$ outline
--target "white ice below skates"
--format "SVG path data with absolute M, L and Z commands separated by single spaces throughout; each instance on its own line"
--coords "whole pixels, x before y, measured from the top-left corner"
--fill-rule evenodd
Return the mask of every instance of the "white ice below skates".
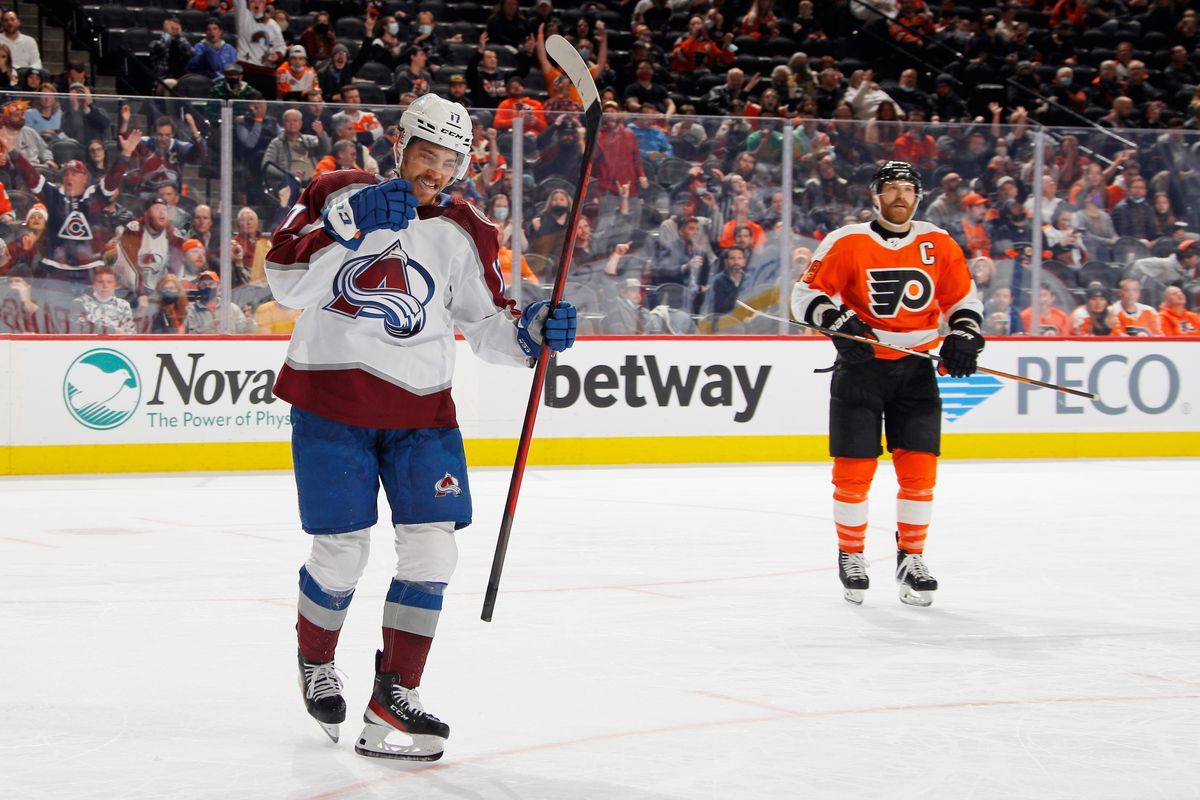
M 368 709 L 364 716 L 365 725 L 355 745 L 355 752 L 362 756 L 403 760 L 434 761 L 443 757 L 445 738 L 431 735 L 410 734 L 389 725 Z

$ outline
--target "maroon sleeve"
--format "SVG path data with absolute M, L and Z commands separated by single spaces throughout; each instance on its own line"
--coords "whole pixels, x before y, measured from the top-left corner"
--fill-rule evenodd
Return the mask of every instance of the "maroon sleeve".
M 266 259 L 267 268 L 294 268 L 306 266 L 312 255 L 337 242 L 324 229 L 322 215 L 327 205 L 349 189 L 358 185 L 378 183 L 378 179 L 365 171 L 353 170 L 342 170 L 318 175 L 303 191 L 300 197 L 273 235 Z

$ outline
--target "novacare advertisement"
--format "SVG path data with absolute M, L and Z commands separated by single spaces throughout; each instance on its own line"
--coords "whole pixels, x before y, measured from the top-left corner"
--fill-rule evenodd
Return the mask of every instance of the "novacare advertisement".
M 193 338 L 82 338 L 0 338 L 0 367 L 8 379 L 0 398 L 0 430 L 6 471 L 86 471 L 90 464 L 127 469 L 220 469 L 286 467 L 290 408 L 271 391 L 287 342 L 277 339 Z M 536 430 L 533 463 L 630 463 L 641 462 L 795 460 L 824 457 L 829 376 L 817 371 L 831 364 L 835 351 L 823 338 L 702 338 L 585 339 L 551 363 Z M 989 342 L 981 362 L 993 368 L 1098 394 L 1094 401 L 981 374 L 962 380 L 941 378 L 946 455 L 954 457 L 1200 455 L 1200 422 L 1194 412 L 1200 379 L 1200 343 L 1157 340 L 1009 340 Z M 532 371 L 483 364 L 460 341 L 453 387 L 460 422 L 475 464 L 509 464 L 524 412 Z

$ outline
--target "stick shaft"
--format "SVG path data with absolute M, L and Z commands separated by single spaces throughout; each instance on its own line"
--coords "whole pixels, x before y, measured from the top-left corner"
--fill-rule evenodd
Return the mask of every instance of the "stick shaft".
M 548 346 L 543 343 L 536 365 L 502 520 L 481 615 L 482 620 L 491 622 L 498 595 L 500 578 L 502 573 L 536 418 L 551 354 Z M 562 247 L 558 269 L 550 301 L 550 309 L 554 309 L 560 301 L 565 289 L 566 277 L 573 253 L 577 224 L 591 171 L 592 159 L 600 124 L 601 110 L 596 90 L 593 83 L 579 91 L 582 96 L 591 101 L 585 111 L 586 136 L 581 165 L 581 173 L 575 191 Z M 581 79 L 591 82 L 586 66 L 582 66 Z M 578 60 L 578 54 L 572 50 L 566 54 Z
M 868 344 L 939 363 L 943 360 L 940 355 L 912 349 L 846 333 L 830 330 L 820 326 L 781 317 L 756 309 L 741 301 L 737 301 L 737 305 L 755 314 L 777 321 L 784 321 L 797 326 L 818 332 L 831 337 L 837 337 Z M 976 371 L 997 377 L 1066 393 L 1095 401 L 1095 394 L 1031 378 L 977 365 Z

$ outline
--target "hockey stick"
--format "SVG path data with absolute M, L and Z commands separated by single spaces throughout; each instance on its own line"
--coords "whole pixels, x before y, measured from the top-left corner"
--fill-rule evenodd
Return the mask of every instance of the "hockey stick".
M 780 322 L 784 322 L 821 333 L 833 337 L 838 337 L 879 347 L 939 363 L 943 360 L 940 355 L 912 349 L 846 333 L 830 330 L 823 327 L 777 316 L 754 308 L 739 300 L 736 304 L 758 316 Z M 1098 399 L 1095 394 L 981 366 L 977 366 L 976 371 L 998 377 L 1066 393 L 1092 400 Z
M 552 310 L 561 300 L 573 250 L 577 224 L 591 170 L 591 163 L 602 115 L 598 90 L 584 60 L 566 39 L 556 34 L 548 38 L 545 43 L 547 54 L 566 74 L 579 93 L 585 109 L 585 141 L 581 163 L 582 167 L 568 221 L 550 304 Z M 551 351 L 544 343 L 538 356 L 495 552 L 481 616 L 482 620 L 491 622 L 520 490 Z

